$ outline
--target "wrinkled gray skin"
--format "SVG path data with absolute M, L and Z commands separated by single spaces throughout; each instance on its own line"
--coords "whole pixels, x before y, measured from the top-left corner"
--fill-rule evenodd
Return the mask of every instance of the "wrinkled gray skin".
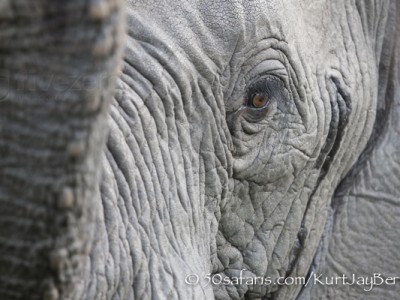
M 215 281 L 241 276 L 245 278 L 258 276 L 270 278 L 304 276 L 308 274 L 372 276 L 400 276 L 400 239 L 398 227 L 400 222 L 399 37 L 399 4 L 394 0 L 250 1 L 160 1 L 80 0 L 58 1 L 2 0 L 0 4 L 0 68 L 1 72 L 0 133 L 0 299 L 296 299 L 398 299 L 399 284 L 377 286 L 369 292 L 356 285 L 295 285 L 207 284 L 206 274 L 218 274 Z M 269 106 L 258 110 L 250 107 L 250 94 L 261 91 L 270 98 Z M 197 285 L 187 285 L 184 278 L 195 273 L 202 279 Z

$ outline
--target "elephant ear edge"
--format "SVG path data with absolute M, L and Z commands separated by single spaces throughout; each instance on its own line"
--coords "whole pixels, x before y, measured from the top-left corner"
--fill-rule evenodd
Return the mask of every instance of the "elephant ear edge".
M 375 49 L 377 58 L 378 82 L 376 117 L 373 129 L 367 145 L 354 165 L 338 186 L 332 199 L 322 238 L 320 244 L 309 271 L 308 276 L 322 275 L 321 278 L 339 277 L 343 275 L 350 277 L 354 274 L 364 278 L 379 274 L 383 277 L 395 276 L 399 266 L 400 256 L 396 251 L 400 246 L 400 235 L 398 231 L 400 216 L 400 74 L 400 3 L 392 0 L 389 6 L 383 36 L 376 36 L 377 45 Z M 297 298 L 299 300 L 337 298 L 346 298 L 349 294 L 363 296 L 362 287 L 355 285 L 328 286 L 316 285 L 310 285 L 303 288 Z M 389 285 L 379 289 L 372 289 L 367 296 L 376 299 L 394 299 L 399 291 Z M 343 228 L 343 224 L 347 224 L 348 228 Z

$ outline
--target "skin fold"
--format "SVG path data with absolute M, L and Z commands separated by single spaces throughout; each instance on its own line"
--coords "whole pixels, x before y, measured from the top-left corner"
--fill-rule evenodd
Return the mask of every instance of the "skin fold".
M 399 5 L 395 0 L 309 1 L 282 0 L 228 1 L 145 1 L 129 0 L 11 1 L 0 1 L 0 250 L 0 299 L 397 299 L 399 286 L 379 286 L 368 292 L 355 285 L 288 284 L 284 285 L 241 282 L 220 284 L 239 277 L 269 279 L 274 283 L 280 278 L 310 277 L 314 274 L 372 276 L 375 272 L 387 276 L 398 276 L 400 238 L 397 228 L 400 214 L 399 91 L 400 18 Z

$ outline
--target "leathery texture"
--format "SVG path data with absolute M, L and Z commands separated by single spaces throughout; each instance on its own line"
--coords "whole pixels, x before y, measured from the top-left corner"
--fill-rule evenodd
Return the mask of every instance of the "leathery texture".
M 126 1 L 127 29 L 122 56 L 123 15 L 120 1 L 91 0 L 36 6 L 23 1 L 7 2 L 0 16 L 1 25 L 17 20 L 14 31 L 0 31 L 9 42 L 1 45 L 1 68 L 14 70 L 9 90 L 0 106 L 0 122 L 8 125 L 0 130 L 1 178 L 6 178 L 0 189 L 0 255 L 1 268 L 10 270 L 11 276 L 1 273 L 0 295 L 12 299 L 23 299 L 28 295 L 34 299 L 292 299 L 299 293 L 301 286 L 205 284 L 204 275 L 210 274 L 229 279 L 237 276 L 272 278 L 306 275 L 322 235 L 331 199 L 337 185 L 355 162 L 367 143 L 375 120 L 378 73 L 376 58 L 380 44 L 368 37 L 380 29 L 379 22 L 366 24 L 359 4 L 348 1 L 320 2 L 308 7 L 293 1 L 278 3 L 263 2 L 215 1 L 208 3 L 177 3 Z M 267 114 L 260 120 L 246 105 L 246 90 L 265 73 L 276 88 Z M 188 285 L 185 280 L 190 273 L 200 276 L 199 284 Z M 81 85 L 76 89 L 62 90 L 61 85 L 72 86 L 77 80 Z M 34 71 L 35 77 L 24 76 L 26 69 Z M 68 82 L 53 81 L 52 76 L 60 76 Z M 365 26 L 374 27 L 368 33 Z

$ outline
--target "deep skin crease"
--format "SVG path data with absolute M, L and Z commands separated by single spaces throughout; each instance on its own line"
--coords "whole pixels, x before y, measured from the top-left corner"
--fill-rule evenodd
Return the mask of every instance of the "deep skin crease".
M 366 190 L 364 178 L 370 176 L 368 164 L 385 161 L 384 149 L 391 149 L 394 156 L 399 157 L 389 137 L 373 144 L 370 138 L 384 132 L 394 135 L 396 126 L 381 121 L 388 116 L 397 121 L 396 84 L 398 69 L 397 5 L 394 1 L 162 1 L 107 0 L 71 1 L 62 5 L 43 0 L 35 6 L 29 1 L 5 2 L 0 17 L 0 34 L 6 42 L 0 46 L 0 69 L 8 72 L 9 82 L 1 85 L 0 122 L 0 299 L 296 299 L 328 299 L 331 295 L 351 293 L 354 300 L 366 296 L 355 289 L 304 288 L 300 285 L 246 284 L 208 284 L 207 275 L 229 280 L 238 277 L 278 279 L 288 277 L 305 277 L 312 272 L 322 271 L 340 275 L 338 265 L 348 264 L 347 271 L 358 270 L 364 261 L 348 258 L 348 247 L 340 246 L 359 225 L 346 227 L 349 199 L 358 193 L 357 202 L 366 198 L 357 188 Z M 396 198 L 400 192 L 377 178 L 376 184 L 391 204 L 385 211 L 399 212 Z M 381 272 L 400 261 L 399 253 L 391 253 L 391 259 L 374 261 L 374 272 Z M 380 214 L 355 214 L 354 220 L 373 222 Z M 381 172 L 390 178 L 399 170 L 382 165 Z M 375 295 L 395 300 L 393 291 L 378 290 Z M 185 282 L 189 275 L 199 276 L 195 285 Z M 358 241 L 369 242 L 368 234 L 363 234 Z M 382 232 L 381 244 L 389 243 Z M 341 250 L 336 257 L 330 247 Z M 77 83 L 79 87 L 64 89 Z

